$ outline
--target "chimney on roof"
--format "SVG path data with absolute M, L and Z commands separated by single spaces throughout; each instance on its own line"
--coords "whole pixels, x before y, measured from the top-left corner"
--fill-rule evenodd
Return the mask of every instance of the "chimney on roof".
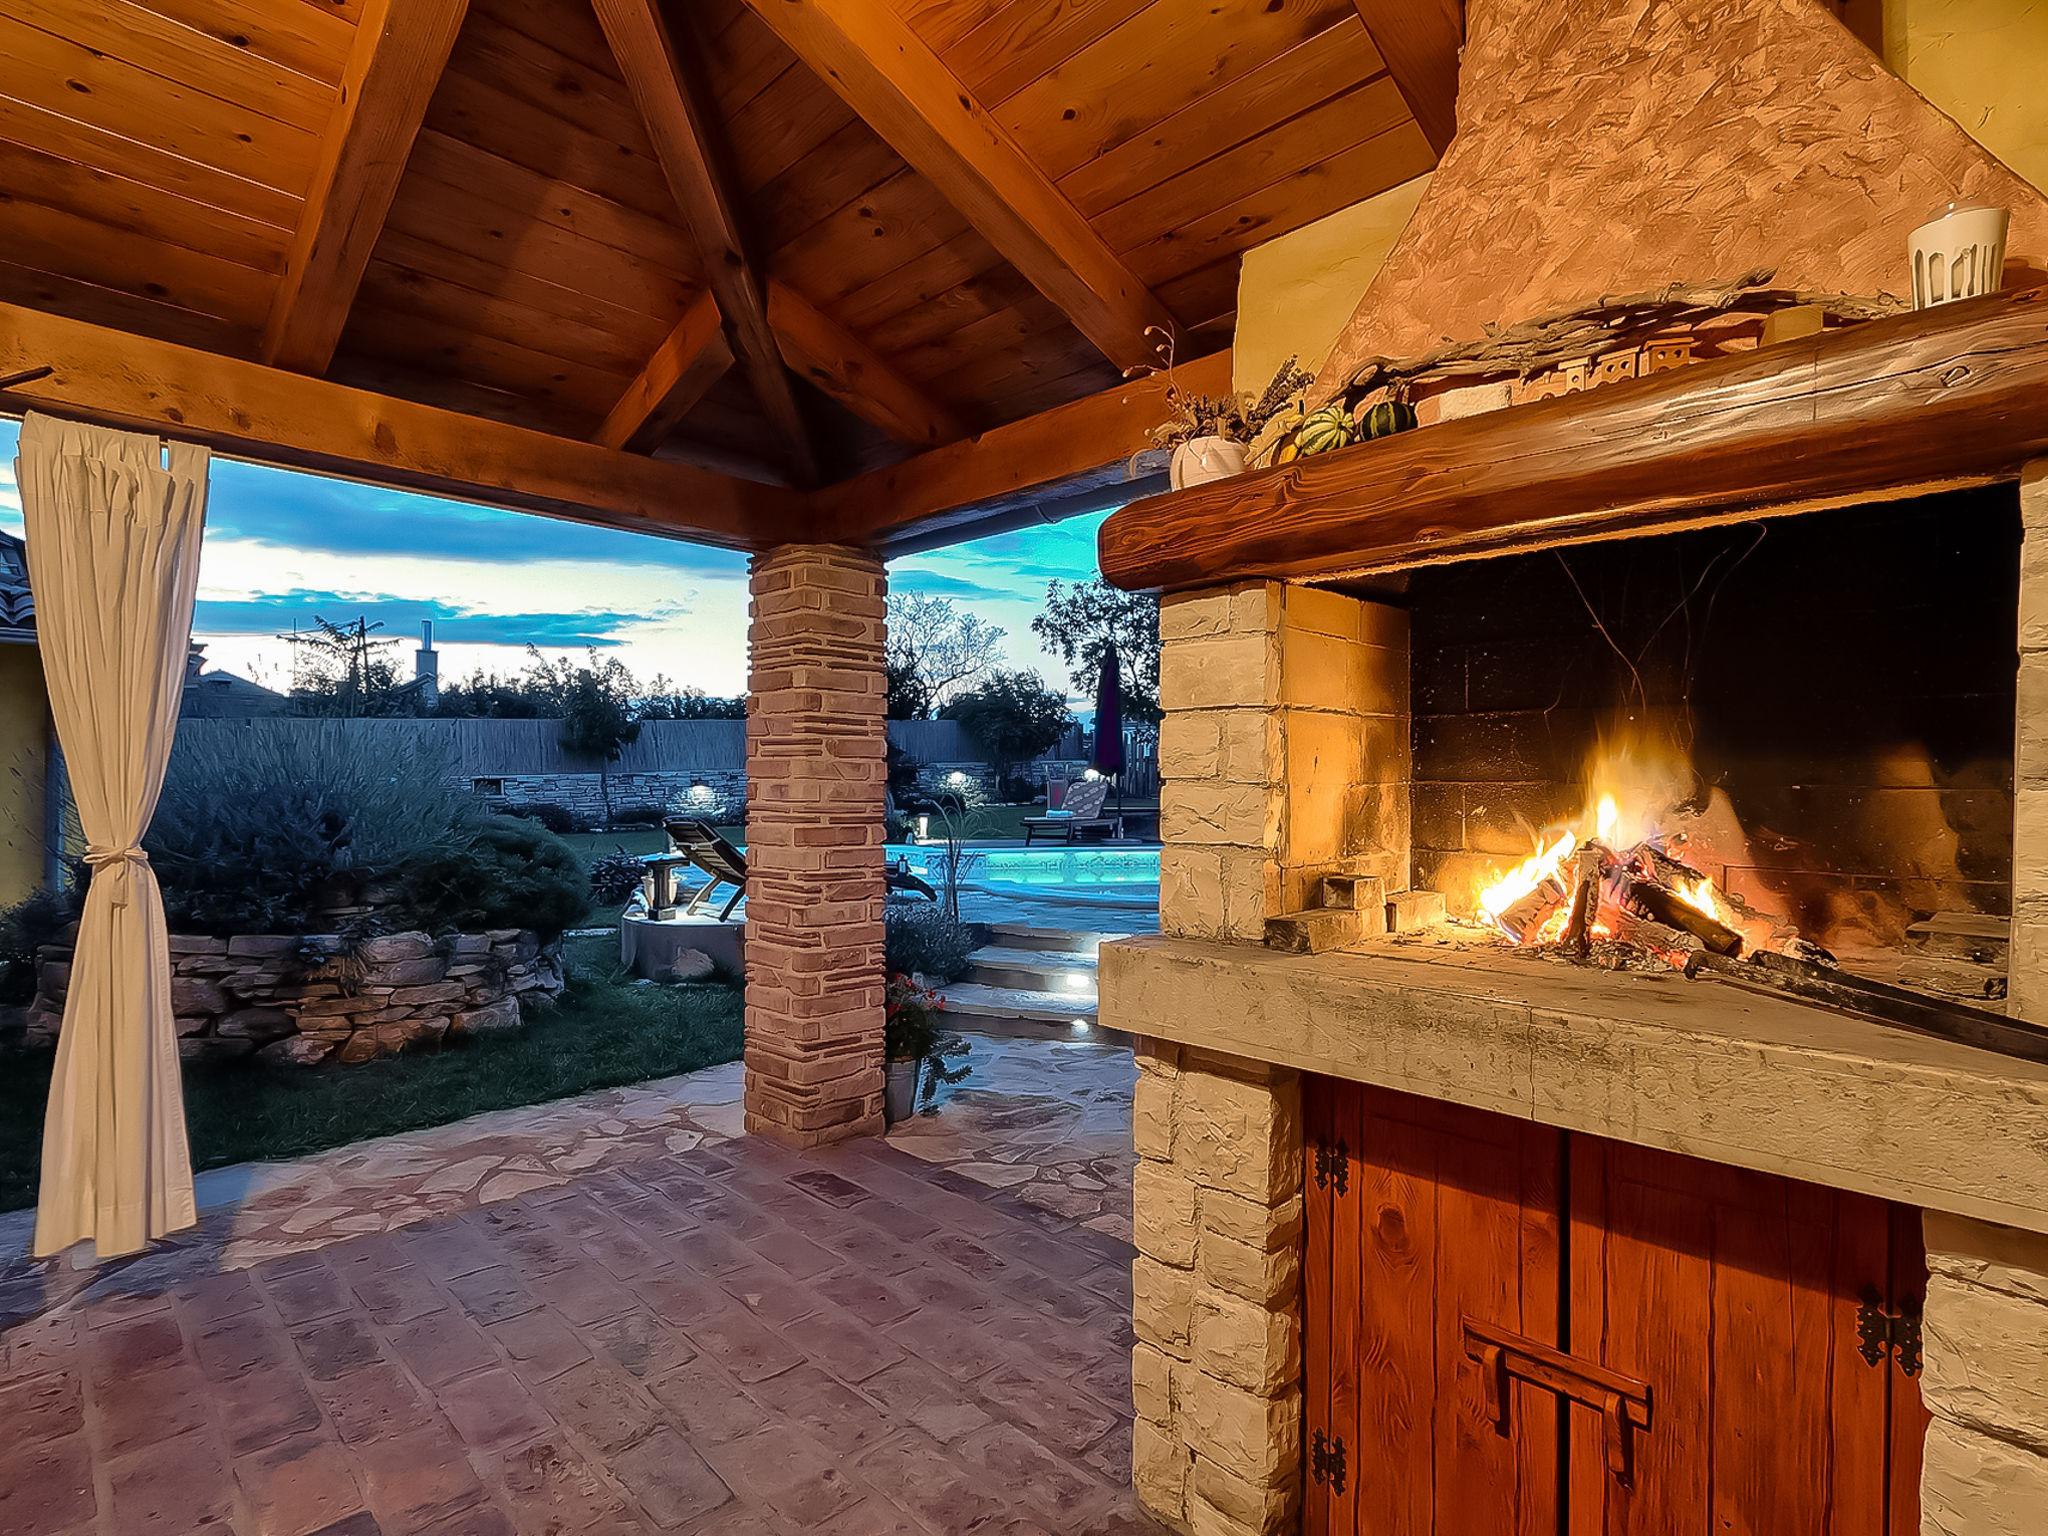
M 438 701 L 438 653 L 433 644 L 433 627 L 431 619 L 422 623 L 421 643 L 416 652 L 415 677 L 419 685 L 418 695 L 422 705 L 431 709 Z

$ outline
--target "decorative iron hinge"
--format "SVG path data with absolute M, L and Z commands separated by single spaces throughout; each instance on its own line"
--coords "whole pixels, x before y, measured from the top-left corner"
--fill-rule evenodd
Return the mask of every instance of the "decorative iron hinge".
M 1346 1193 L 1348 1186 L 1348 1150 L 1345 1142 L 1340 1138 L 1335 1144 L 1317 1141 L 1315 1152 L 1315 1183 L 1318 1188 L 1332 1187 L 1340 1195 Z
M 1342 1437 L 1328 1436 L 1320 1428 L 1313 1433 L 1310 1462 L 1311 1479 L 1318 1485 L 1327 1484 L 1334 1494 L 1343 1494 L 1346 1474 L 1346 1447 Z
M 1922 1323 L 1919 1305 L 1910 1301 L 1898 1312 L 1887 1311 L 1876 1287 L 1866 1287 L 1862 1292 L 1857 1317 L 1859 1352 L 1870 1366 L 1879 1367 L 1895 1352 L 1900 1371 L 1907 1377 L 1918 1377 L 1922 1367 Z

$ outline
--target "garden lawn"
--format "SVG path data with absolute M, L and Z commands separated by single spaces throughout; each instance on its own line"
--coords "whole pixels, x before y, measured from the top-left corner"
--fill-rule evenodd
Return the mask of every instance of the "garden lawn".
M 690 1071 L 739 1059 L 742 1040 L 742 991 L 734 984 L 636 985 L 616 972 L 616 937 L 569 940 L 571 982 L 558 1005 L 521 1029 L 354 1066 L 310 1069 L 248 1063 L 185 1067 L 185 1096 L 194 1167 L 201 1169 L 248 1161 L 296 1157 L 376 1136 L 440 1125 L 487 1111 L 526 1105 Z M 32 1205 L 36 1197 L 41 1129 L 54 1053 L 0 1055 L 0 1211 Z

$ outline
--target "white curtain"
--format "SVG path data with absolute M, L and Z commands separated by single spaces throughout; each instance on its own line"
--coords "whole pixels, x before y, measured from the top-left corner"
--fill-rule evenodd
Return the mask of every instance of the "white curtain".
M 44 1257 L 90 1237 L 100 1258 L 132 1253 L 196 1220 L 171 999 L 166 924 L 158 885 L 140 845 L 157 803 L 177 724 L 198 574 L 210 457 L 204 449 L 31 415 L 22 428 L 17 464 L 38 639 L 53 714 L 86 841 L 91 877 L 76 947 L 47 1113 L 34 1251 Z

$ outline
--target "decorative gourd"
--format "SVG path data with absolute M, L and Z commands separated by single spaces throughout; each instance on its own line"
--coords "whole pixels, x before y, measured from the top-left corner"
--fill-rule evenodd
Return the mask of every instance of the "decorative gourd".
M 1352 424 L 1348 413 L 1340 402 L 1309 414 L 1294 434 L 1294 444 L 1301 456 L 1315 455 L 1346 446 L 1353 441 Z
M 1417 419 L 1415 409 L 1406 400 L 1386 400 L 1374 405 L 1366 412 L 1360 425 L 1360 436 L 1369 440 L 1388 436 L 1417 427 Z

